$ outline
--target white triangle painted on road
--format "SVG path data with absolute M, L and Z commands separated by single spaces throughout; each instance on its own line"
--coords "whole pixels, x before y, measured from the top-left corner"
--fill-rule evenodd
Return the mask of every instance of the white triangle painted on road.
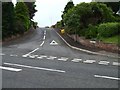
M 49 44 L 52 45 L 58 45 L 58 43 L 54 40 Z

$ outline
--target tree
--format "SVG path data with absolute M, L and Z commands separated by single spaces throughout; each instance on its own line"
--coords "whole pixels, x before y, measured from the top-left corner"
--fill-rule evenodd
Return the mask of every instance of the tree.
M 18 32 L 22 34 L 30 28 L 30 23 L 29 12 L 27 7 L 24 2 L 17 2 L 15 9 L 16 17 L 17 22 Z
M 68 11 L 68 10 L 74 7 L 74 4 L 72 0 L 70 0 L 65 7 L 63 13 L 61 17 L 62 17 L 62 22 L 61 20 L 62 26 L 64 26 L 64 22 L 63 18 L 64 20 L 64 16 Z
M 113 10 L 113 12 L 117 13 L 118 9 L 119 11 L 120 5 L 120 1 L 118 2 L 104 2 L 105 4 Z
M 81 3 L 77 5 L 71 9 L 69 9 L 67 13 L 63 16 L 63 18 L 65 25 L 65 30 L 68 30 L 65 32 L 72 33 L 78 33 L 80 35 L 85 35 L 86 29 L 84 28 L 88 28 L 89 24 L 94 25 L 95 25 L 105 22 L 110 22 L 114 21 L 114 18 L 113 13 L 110 7 L 109 9 L 105 4 L 93 2 L 89 3 Z
M 30 20 L 31 18 L 32 20 L 35 15 L 35 12 L 37 12 L 36 8 L 35 10 L 36 4 L 35 6 L 35 1 L 33 2 L 25 2 L 25 3 L 28 8 Z
M 2 37 L 3 39 L 11 36 L 14 34 L 15 34 L 15 17 L 14 6 L 12 2 L 2 2 Z

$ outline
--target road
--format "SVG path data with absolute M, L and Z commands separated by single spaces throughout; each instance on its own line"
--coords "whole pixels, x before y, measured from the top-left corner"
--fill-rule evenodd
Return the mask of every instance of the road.
M 120 79 L 118 76 L 118 65 L 119 67 L 118 59 L 104 56 L 96 55 L 91 54 L 80 51 L 75 50 L 68 47 L 55 31 L 54 29 L 48 28 L 49 29 L 41 28 L 37 28 L 32 34 L 28 35 L 10 43 L 2 47 L 2 53 L 0 54 L 2 57 L 2 66 L 0 66 L 0 69 L 2 69 L 2 84 L 3 88 L 118 88 L 119 81 Z

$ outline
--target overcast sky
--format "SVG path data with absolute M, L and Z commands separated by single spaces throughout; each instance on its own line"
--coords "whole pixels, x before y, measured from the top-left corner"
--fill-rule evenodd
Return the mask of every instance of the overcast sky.
M 36 9 L 39 11 L 37 12 L 36 13 L 34 19 L 34 21 L 38 22 L 38 25 L 39 27 L 50 26 L 54 24 L 58 21 L 61 20 L 61 16 L 62 12 L 63 11 L 65 6 L 66 6 L 67 2 L 71 0 L 36 0 L 36 6 L 37 4 Z M 81 2 L 91 2 L 91 0 L 73 0 L 74 4 L 79 4 Z M 15 4 L 15 0 L 11 0 L 14 2 Z

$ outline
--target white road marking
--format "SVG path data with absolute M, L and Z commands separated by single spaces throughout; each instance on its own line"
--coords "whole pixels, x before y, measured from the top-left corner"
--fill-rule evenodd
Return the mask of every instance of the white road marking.
M 43 38 L 45 41 L 46 36 L 44 36 Z
M 44 31 L 44 35 L 46 35 L 46 31 Z
M 7 67 L 0 66 L 0 69 L 9 70 L 9 71 L 13 71 L 18 72 L 23 70 L 21 69 L 19 69 Z
M 41 59 L 46 57 L 48 57 L 44 55 L 40 55 L 40 56 L 36 58 Z
M 120 80 L 120 78 L 113 77 L 107 76 L 95 75 L 94 76 L 94 77 L 103 78 L 116 80 Z
M 50 59 L 53 60 L 58 57 L 50 56 L 46 59 Z
M 15 55 L 11 54 L 10 56 L 13 57 L 17 57 L 19 55 Z
M 97 61 L 94 60 L 87 60 L 82 62 L 86 63 L 93 63 Z
M 31 55 L 29 55 L 29 58 L 35 58 L 37 56 Z
M 107 65 L 111 62 L 108 61 L 102 61 L 98 62 L 98 64 Z
M 49 44 L 52 45 L 58 45 L 58 43 L 54 40 Z
M 25 65 L 16 64 L 8 63 L 3 63 L 6 65 L 15 66 L 27 68 L 40 70 L 45 70 L 49 71 L 58 72 L 65 73 L 65 71 L 61 70 L 54 69 L 44 68 L 31 66 Z
M 27 57 L 31 54 L 38 50 L 40 48 L 36 48 L 36 49 L 28 53 L 29 54 L 22 55 L 22 57 Z
M 113 62 L 113 65 L 120 66 L 120 63 L 117 62 Z
M 29 55 L 30 58 L 34 58 L 39 56 L 38 55 Z
M 1 56 L 6 55 L 4 53 L 0 53 Z
M 63 61 L 67 61 L 69 59 L 65 57 L 62 57 L 57 60 Z
M 43 41 L 40 46 L 44 46 L 42 45 L 46 42 L 44 41 Z
M 61 39 L 70 47 L 74 49 L 78 50 L 89 53 L 97 55 L 108 56 L 109 57 L 120 58 L 120 57 L 117 57 L 113 55 L 110 55 L 99 53 L 87 50 L 75 47 L 69 44 L 58 32 L 54 30 Z
M 75 59 L 71 60 L 73 62 L 79 62 L 83 60 L 81 59 L 73 58 Z

